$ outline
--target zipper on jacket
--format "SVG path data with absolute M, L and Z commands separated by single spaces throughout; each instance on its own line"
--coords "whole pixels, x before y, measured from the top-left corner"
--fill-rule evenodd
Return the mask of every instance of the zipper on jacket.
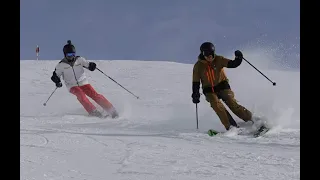
M 73 66 L 71 66 L 74 74 L 74 76 L 78 86 L 79 86 L 78 80 L 77 80 L 75 72 Z

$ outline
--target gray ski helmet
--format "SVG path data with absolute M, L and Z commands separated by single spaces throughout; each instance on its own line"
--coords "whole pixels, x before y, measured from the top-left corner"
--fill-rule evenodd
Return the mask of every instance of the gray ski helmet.
M 215 46 L 210 42 L 205 42 L 201 44 L 200 49 L 201 54 L 205 56 L 211 55 L 214 56 L 215 52 Z
M 67 43 L 63 48 L 63 52 L 65 57 L 67 53 L 76 53 L 76 50 L 74 46 L 71 42 L 71 40 L 68 40 Z

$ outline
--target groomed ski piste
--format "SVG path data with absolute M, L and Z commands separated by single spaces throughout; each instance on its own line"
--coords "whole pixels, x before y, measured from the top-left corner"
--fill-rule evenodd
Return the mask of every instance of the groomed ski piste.
M 97 67 L 135 94 L 141 98 L 137 99 L 98 71 L 86 71 L 89 80 L 95 89 L 109 99 L 118 110 L 121 116 L 117 119 L 101 119 L 93 117 L 88 117 L 76 97 L 69 93 L 64 85 L 53 94 L 46 107 L 42 105 L 56 87 L 50 80 L 53 69 L 60 60 L 20 60 L 20 69 L 20 157 L 21 179 L 26 180 L 133 180 L 210 180 L 214 179 L 225 180 L 285 180 L 300 179 L 300 71 L 289 71 L 274 70 L 266 68 L 269 61 L 261 56 L 250 55 L 244 51 L 245 57 L 271 79 L 278 83 L 275 87 L 244 61 L 238 69 L 225 69 L 238 101 L 258 115 L 266 118 L 272 129 L 261 137 L 255 138 L 230 132 L 218 136 L 210 137 L 205 133 L 210 129 L 225 131 L 217 116 L 202 96 L 199 106 L 199 130 L 196 129 L 195 107 L 191 99 L 191 90 L 192 64 L 186 64 L 169 62 L 118 60 L 95 60 Z M 250 129 L 252 125 L 244 123 L 231 113 L 240 126 Z M 232 54 L 226 57 L 233 58 Z

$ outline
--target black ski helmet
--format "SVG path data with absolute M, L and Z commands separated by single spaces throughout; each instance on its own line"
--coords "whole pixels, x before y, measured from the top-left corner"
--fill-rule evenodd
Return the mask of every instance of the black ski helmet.
M 63 52 L 65 57 L 67 53 L 76 53 L 76 50 L 74 46 L 71 42 L 71 40 L 68 40 L 67 43 L 63 48 Z
M 209 42 L 205 42 L 201 44 L 200 49 L 201 54 L 205 56 L 211 55 L 214 56 L 215 52 L 215 45 L 214 47 L 213 43 Z

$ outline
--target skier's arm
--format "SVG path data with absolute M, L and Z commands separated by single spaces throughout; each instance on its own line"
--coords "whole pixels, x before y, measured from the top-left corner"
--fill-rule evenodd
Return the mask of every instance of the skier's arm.
M 236 58 L 233 60 L 228 59 L 223 57 L 221 57 L 221 63 L 222 67 L 233 68 L 237 68 L 242 62 L 242 58 Z
M 200 87 L 200 80 L 199 67 L 198 63 L 196 63 L 193 68 L 193 72 L 192 89 L 192 93 L 191 98 L 192 96 L 192 102 L 196 104 L 200 102 L 200 95 L 199 91 Z
M 235 58 L 235 60 L 232 60 L 228 61 L 227 68 L 237 68 L 242 62 L 242 58 Z
M 77 59 L 83 67 L 88 68 L 89 66 L 89 60 L 88 62 L 85 58 L 81 57 L 77 57 L 79 58 Z
M 78 59 L 83 67 L 84 67 L 90 70 L 90 71 L 94 71 L 96 68 L 96 64 L 94 62 L 90 62 L 85 59 L 86 58 L 80 57 L 78 58 L 80 59 Z
M 199 93 L 200 85 L 200 80 L 199 69 L 198 64 L 195 64 L 193 68 L 193 72 L 192 87 L 192 92 L 195 93 Z
M 61 82 L 60 78 L 63 72 L 63 70 L 61 66 L 59 66 L 59 63 L 55 68 L 54 72 L 53 70 L 53 76 L 52 74 L 51 79 L 55 84 L 56 82 L 56 84 Z
M 221 61 L 222 67 L 233 68 L 237 68 L 242 62 L 243 56 L 241 51 L 237 50 L 236 52 L 235 50 L 235 56 L 236 56 L 234 60 L 232 60 L 225 58 L 221 56 Z

